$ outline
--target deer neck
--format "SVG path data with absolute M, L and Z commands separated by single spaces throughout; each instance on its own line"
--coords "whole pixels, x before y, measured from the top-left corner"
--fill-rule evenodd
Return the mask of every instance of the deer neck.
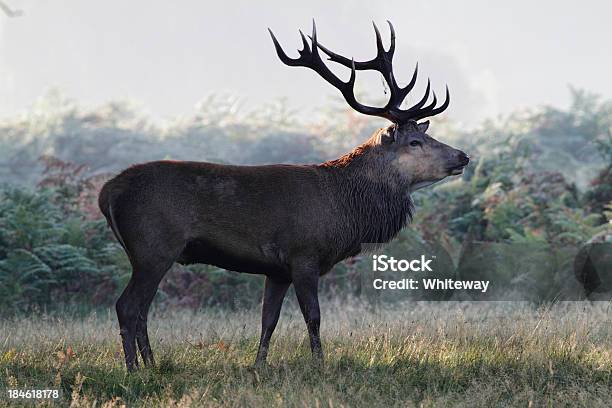
M 339 213 L 338 222 L 343 224 L 339 227 L 346 229 L 351 240 L 360 244 L 365 243 L 384 243 L 393 239 L 402 228 L 411 220 L 414 208 L 410 195 L 410 188 L 402 183 L 398 173 L 394 173 L 394 166 L 386 165 L 383 160 L 371 151 L 371 147 L 367 142 L 349 153 L 337 159 L 325 163 L 321 165 L 330 176 L 330 193 L 334 197 L 335 205 Z

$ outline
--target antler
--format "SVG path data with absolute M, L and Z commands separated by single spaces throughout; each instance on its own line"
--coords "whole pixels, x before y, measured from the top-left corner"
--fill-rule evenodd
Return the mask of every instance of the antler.
M 300 58 L 293 59 L 287 56 L 272 31 L 268 28 L 278 55 L 282 62 L 290 66 L 301 66 L 313 69 L 328 82 L 341 91 L 345 99 L 352 108 L 363 114 L 384 117 L 398 124 L 420 119 L 440 113 L 448 107 L 450 100 L 448 88 L 446 86 L 446 97 L 444 102 L 440 107 L 436 108 L 437 99 L 434 91 L 432 103 L 423 107 L 428 99 L 430 91 L 430 83 L 428 79 L 425 95 L 420 101 L 408 109 L 404 110 L 400 109 L 402 102 L 415 85 L 418 71 L 418 63 L 415 69 L 411 81 L 403 88 L 398 86 L 393 73 L 392 62 L 395 49 L 395 30 L 388 20 L 391 34 L 391 43 L 388 50 L 384 49 L 380 33 L 375 23 L 373 23 L 376 36 L 377 48 L 377 56 L 370 61 L 358 62 L 335 53 L 317 42 L 316 27 L 313 19 L 312 36 L 309 36 L 312 44 L 312 49 L 300 29 L 300 33 L 303 44 L 303 49 L 299 50 Z M 384 107 L 375 107 L 367 106 L 357 102 L 354 93 L 356 70 L 374 70 L 380 72 L 390 88 L 390 99 Z M 344 82 L 329 70 L 321 58 L 318 49 L 320 49 L 328 56 L 330 61 L 338 63 L 351 69 L 351 75 L 348 82 Z

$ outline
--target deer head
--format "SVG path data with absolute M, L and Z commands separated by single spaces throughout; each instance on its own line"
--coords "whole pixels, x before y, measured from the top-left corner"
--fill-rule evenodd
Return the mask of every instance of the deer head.
M 369 142 L 371 153 L 378 156 L 382 153 L 384 160 L 398 172 L 411 191 L 430 185 L 450 175 L 458 175 L 469 162 L 469 157 L 463 152 L 438 141 L 427 134 L 429 120 L 419 123 L 416 121 L 442 113 L 449 106 L 450 96 L 447 86 L 444 103 L 437 107 L 437 98 L 428 80 L 424 95 L 417 103 L 406 109 L 400 108 L 403 102 L 416 83 L 419 64 L 415 67 L 411 80 L 404 88 L 398 85 L 394 75 L 392 65 L 395 48 L 395 31 L 392 24 L 388 21 L 391 34 L 389 50 L 385 50 L 379 30 L 374 23 L 377 47 L 377 56 L 369 61 L 355 61 L 332 51 L 318 42 L 314 19 L 309 43 L 304 34 L 300 31 L 303 47 L 298 58 L 288 57 L 271 30 L 269 31 L 280 59 L 285 65 L 306 67 L 315 71 L 329 83 L 340 91 L 348 104 L 356 111 L 366 115 L 382 117 L 390 120 L 392 124 L 378 131 Z M 384 78 L 390 91 L 389 101 L 382 107 L 367 106 L 357 101 L 354 91 L 357 70 L 377 70 Z M 348 82 L 341 81 L 323 62 L 319 50 L 326 54 L 329 60 L 352 69 Z M 431 92 L 433 100 L 427 105 Z

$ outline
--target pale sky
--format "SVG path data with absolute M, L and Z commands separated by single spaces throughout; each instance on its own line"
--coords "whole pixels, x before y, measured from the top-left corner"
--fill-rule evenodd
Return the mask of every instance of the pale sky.
M 447 82 L 451 91 L 452 102 L 447 114 L 452 120 L 469 124 L 522 107 L 543 104 L 566 107 L 569 101 L 569 85 L 601 94 L 605 98 L 612 98 L 612 1 L 515 0 L 511 2 L 485 1 L 332 1 L 328 0 L 288 1 L 223 1 L 183 0 L 174 2 L 153 0 L 4 0 L 10 7 L 25 11 L 24 17 L 9 18 L 0 12 L 0 118 L 24 111 L 49 88 L 56 88 L 88 107 L 114 100 L 131 100 L 155 117 L 162 119 L 193 112 L 194 106 L 208 94 L 223 92 L 239 96 L 248 108 L 286 97 L 290 105 L 306 115 L 329 102 L 329 97 L 340 94 L 309 69 L 286 67 L 277 58 L 267 31 L 271 27 L 290 56 L 296 56 L 300 43 L 297 28 L 310 32 L 311 18 L 316 18 L 320 42 L 342 54 L 360 61 L 376 55 L 371 20 L 376 21 L 388 45 L 387 18 L 393 22 L 397 35 L 395 66 L 396 77 L 402 82 L 409 81 L 415 62 L 419 61 L 421 86 L 430 75 L 435 90 L 441 95 Z M 381 79 L 375 74 L 358 73 L 358 88 L 374 98 L 382 95 Z M 422 90 L 420 86 L 410 100 L 420 100 Z

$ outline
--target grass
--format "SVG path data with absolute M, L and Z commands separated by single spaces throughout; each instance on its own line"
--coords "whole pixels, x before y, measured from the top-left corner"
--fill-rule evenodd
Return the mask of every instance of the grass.
M 583 406 L 587 407 L 608 406 L 612 400 L 612 306 L 608 303 L 567 303 L 538 308 L 518 303 L 407 303 L 402 309 L 373 311 L 358 303 L 344 304 L 326 301 L 322 306 L 324 320 L 322 330 L 326 362 L 323 368 L 312 365 L 303 320 L 292 306 L 283 313 L 270 350 L 269 366 L 258 369 L 252 367 L 257 347 L 259 311 L 224 313 L 216 311 L 156 313 L 150 317 L 150 333 L 157 359 L 157 367 L 126 374 L 114 313 L 92 315 L 85 318 L 40 316 L 0 321 L 0 389 L 60 387 L 64 393 L 59 405 L 72 406 L 358 406 L 370 407 L 415 406 Z M 9 404 L 5 397 L 0 404 Z

